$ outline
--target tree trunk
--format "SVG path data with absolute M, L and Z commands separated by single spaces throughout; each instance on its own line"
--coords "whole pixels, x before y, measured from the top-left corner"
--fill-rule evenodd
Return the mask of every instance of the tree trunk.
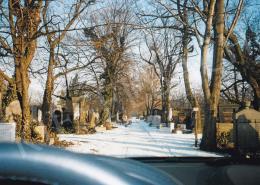
M 183 56 L 182 61 L 183 75 L 185 87 L 186 94 L 187 98 L 189 101 L 192 107 L 198 107 L 199 109 L 198 113 L 197 111 L 196 130 L 197 132 L 201 132 L 201 115 L 200 106 L 197 99 L 192 92 L 190 85 L 189 75 L 188 66 L 187 68 L 188 54 L 188 31 L 186 26 L 184 26 L 183 45 Z
M 170 121 L 168 118 L 169 113 L 170 109 L 170 81 L 168 77 L 164 77 L 164 79 L 162 81 L 162 93 L 161 91 L 162 95 L 162 122 L 167 124 L 166 125 L 167 127 Z
M 42 1 L 38 1 L 37 5 L 33 3 L 25 3 L 23 2 L 10 0 L 8 3 L 8 12 L 9 24 L 12 41 L 12 47 L 15 66 L 15 80 L 17 95 L 22 111 L 22 130 L 21 132 L 22 140 L 29 141 L 31 140 L 30 111 L 29 97 L 28 90 L 30 82 L 28 71 L 34 56 L 35 52 L 37 48 L 37 41 L 35 37 L 37 35 L 38 29 L 41 19 Z
M 210 118 L 210 93 L 208 76 L 207 67 L 207 57 L 211 36 L 211 30 L 214 12 L 215 5 L 216 1 L 215 0 L 211 0 L 208 9 L 208 14 L 205 31 L 204 34 L 204 38 L 202 47 L 201 52 L 201 66 L 200 70 L 201 72 L 202 86 L 204 97 L 205 102 L 204 113 L 204 118 L 203 135 L 202 140 L 200 144 L 201 149 L 206 149 L 206 150 L 214 148 L 215 144 L 214 143 L 216 139 L 209 128 L 211 127 Z
M 213 110 L 212 109 L 211 105 L 207 104 L 206 103 L 204 110 L 204 120 L 203 135 L 202 140 L 200 146 L 201 149 L 208 151 L 213 151 L 215 150 L 217 145 L 216 142 L 216 120 L 215 111 Z
M 21 61 L 19 62 L 19 66 L 16 66 L 15 73 L 15 78 L 17 89 L 17 95 L 22 111 L 22 117 L 21 136 L 22 140 L 26 141 L 30 141 L 31 139 L 30 114 L 29 94 L 28 91 L 30 81 L 29 78 L 28 72 L 25 66 L 24 65 L 25 62 Z
M 52 118 L 51 106 L 52 102 L 52 95 L 54 87 L 54 77 L 53 73 L 54 63 L 54 48 L 52 47 L 50 47 L 50 52 L 48 68 L 47 78 L 45 86 L 44 94 L 43 98 L 42 113 L 42 120 L 45 125 L 50 129 L 51 128 Z
M 214 41 L 215 39 L 214 47 L 213 64 L 213 68 L 211 77 L 210 92 L 210 96 L 206 98 L 205 114 L 205 118 L 204 125 L 206 125 L 204 129 L 203 136 L 201 144 L 201 149 L 212 151 L 216 149 L 216 126 L 218 109 L 217 108 L 219 102 L 221 83 L 223 63 L 224 47 L 224 0 L 218 0 L 216 4 L 216 8 L 215 12 L 216 18 L 216 22 L 214 25 Z
M 108 68 L 107 70 L 106 68 L 104 78 L 105 78 L 103 94 L 104 101 L 103 108 L 101 111 L 100 119 L 99 121 L 99 125 L 102 125 L 106 123 L 110 116 L 111 112 L 112 105 L 113 93 L 113 89 L 110 78 L 107 74 L 108 74 L 107 72 Z
M 256 89 L 254 89 L 254 96 L 253 105 L 254 109 L 258 110 L 259 112 L 260 110 L 260 88 Z

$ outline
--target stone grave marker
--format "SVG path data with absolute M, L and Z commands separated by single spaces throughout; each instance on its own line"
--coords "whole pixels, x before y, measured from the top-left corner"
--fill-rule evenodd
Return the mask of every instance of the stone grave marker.
M 5 115 L 9 123 L 10 122 L 14 122 L 13 114 L 14 115 L 21 115 L 22 113 L 22 112 L 19 101 L 17 100 L 13 101 L 12 101 L 5 110 Z
M 255 150 L 260 149 L 260 112 L 250 108 L 250 102 L 246 102 L 246 104 L 245 109 L 241 110 L 241 111 L 236 113 L 235 115 L 234 128 L 234 136 L 236 147 L 240 149 L 251 150 Z
M 39 108 L 38 110 L 38 117 L 37 115 L 38 122 L 41 122 L 42 120 L 42 112 Z
M 38 125 L 40 126 L 37 126 L 34 128 L 37 133 L 41 136 L 41 140 L 39 141 L 44 142 L 46 137 L 47 131 L 47 127 L 43 125 Z
M 15 142 L 15 136 L 16 124 L 14 123 L 0 123 L 0 142 Z
M 74 119 L 79 119 L 80 117 L 80 104 L 78 103 L 73 103 L 73 111 L 74 117 L 73 115 Z
M 161 122 L 161 116 L 157 115 L 154 115 L 152 121 L 152 125 L 156 127 L 159 126 L 160 126 Z

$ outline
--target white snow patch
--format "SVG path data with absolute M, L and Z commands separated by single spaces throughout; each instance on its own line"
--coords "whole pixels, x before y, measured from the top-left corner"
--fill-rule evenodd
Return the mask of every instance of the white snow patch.
M 116 125 L 119 127 L 109 131 L 101 132 L 90 135 L 85 135 L 63 134 L 59 135 L 59 139 L 73 142 L 74 145 L 68 147 L 65 149 L 72 151 L 82 153 L 89 153 L 94 154 L 111 156 L 118 157 L 159 157 L 174 156 L 178 157 L 182 156 L 203 157 L 220 157 L 221 155 L 214 153 L 206 152 L 200 150 L 194 146 L 194 134 L 170 134 L 169 128 L 165 128 L 159 129 L 153 127 L 149 127 L 147 122 L 139 121 L 141 122 L 135 122 L 130 125 L 131 126 L 125 127 L 121 125 Z

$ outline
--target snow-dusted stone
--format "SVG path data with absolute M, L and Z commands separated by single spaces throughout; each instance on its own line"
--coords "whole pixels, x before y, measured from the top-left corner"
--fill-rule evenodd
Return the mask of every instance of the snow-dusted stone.
M 14 123 L 0 123 L 0 142 L 4 142 L 2 141 L 9 142 L 15 142 L 15 136 L 16 124 Z

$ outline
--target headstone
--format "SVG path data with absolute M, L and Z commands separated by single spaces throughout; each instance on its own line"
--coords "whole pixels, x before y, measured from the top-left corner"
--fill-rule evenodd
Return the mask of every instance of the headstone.
M 90 122 L 90 126 L 88 127 L 92 128 L 96 128 L 95 127 L 99 118 L 99 114 L 95 112 L 93 112 L 91 118 Z
M 153 116 L 151 115 L 150 114 L 147 118 L 147 122 L 150 123 L 152 123 Z
M 71 112 L 65 111 L 64 111 L 62 116 L 63 118 L 62 124 L 63 128 L 67 131 L 71 131 L 73 128 L 73 114 Z
M 89 106 L 85 99 L 83 98 L 80 102 L 80 107 L 79 111 L 80 109 L 79 121 L 81 125 L 85 125 L 86 124 L 89 110 Z
M 79 119 L 80 115 L 80 104 L 78 103 L 73 103 L 73 109 L 74 119 Z
M 59 131 L 61 126 L 62 120 L 62 115 L 61 111 L 57 110 L 56 109 L 52 115 L 52 127 L 53 131 Z
M 15 142 L 15 136 L 16 124 L 14 123 L 0 123 L 0 142 Z
M 229 123 L 233 121 L 233 112 L 238 110 L 239 106 L 238 104 L 232 104 L 225 102 L 221 102 L 218 107 L 218 119 L 217 117 L 218 122 L 225 123 Z
M 55 141 L 55 139 L 54 138 L 50 138 L 49 141 L 49 145 L 54 145 Z
M 42 112 L 39 108 L 38 110 L 38 117 L 37 118 L 38 122 L 41 122 L 42 120 Z
M 38 107 L 34 105 L 33 105 L 30 107 L 31 111 L 31 119 L 35 121 L 38 120 Z
M 250 102 L 246 102 L 246 108 L 239 112 L 238 111 L 235 115 L 234 130 L 234 136 L 236 147 L 243 150 L 255 150 L 260 149 L 260 112 L 250 108 Z
M 161 121 L 161 116 L 158 115 L 154 115 L 152 119 L 152 125 L 156 127 L 160 125 Z
M 170 123 L 170 133 L 172 133 L 175 127 L 175 124 L 174 123 Z
M 123 123 L 127 123 L 128 122 L 127 115 L 125 113 L 122 118 Z
M 180 129 L 182 130 L 186 129 L 186 124 L 179 124 Z
M 170 108 L 169 111 L 168 116 L 168 120 L 171 121 L 172 119 L 173 114 L 172 113 L 172 108 Z
M 13 101 L 12 101 L 5 110 L 5 114 L 8 121 L 8 122 L 12 122 L 14 121 L 13 119 L 13 115 L 21 115 L 22 113 L 22 112 L 19 101 L 17 100 Z
M 116 122 L 120 122 L 119 116 L 119 112 L 117 112 L 116 115 Z
M 37 126 L 33 129 L 41 136 L 41 142 L 44 142 L 46 137 L 47 131 L 47 127 L 43 125 L 39 125 L 41 126 Z

